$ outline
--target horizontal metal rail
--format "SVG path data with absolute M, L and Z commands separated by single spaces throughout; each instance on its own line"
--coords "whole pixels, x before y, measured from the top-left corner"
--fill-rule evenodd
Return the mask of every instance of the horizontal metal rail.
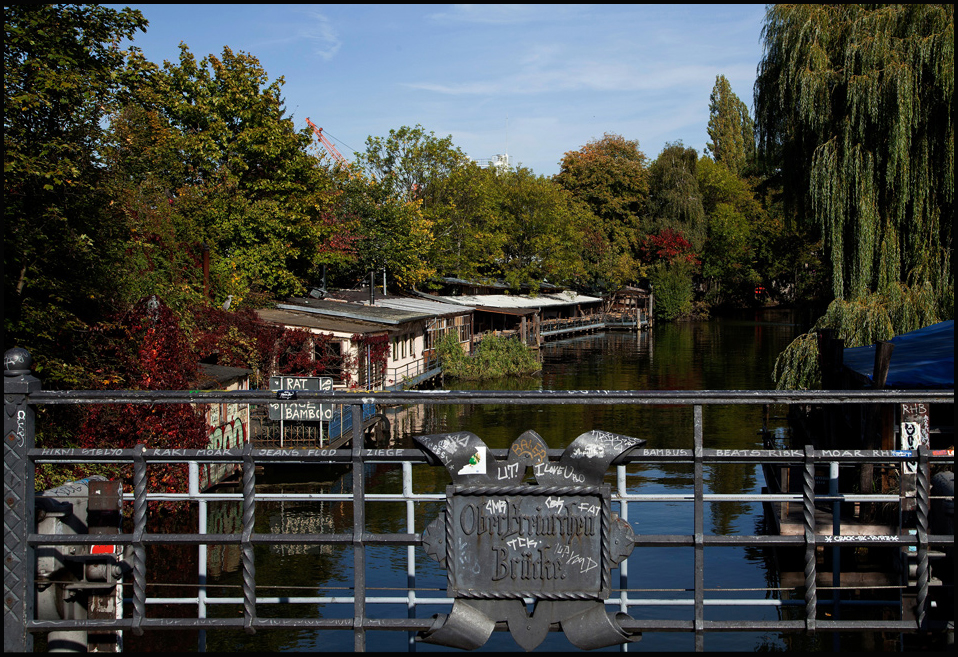
M 651 391 L 587 390 L 495 391 L 434 390 L 411 390 L 383 392 L 362 390 L 338 391 L 297 391 L 297 401 L 277 399 L 276 392 L 260 390 L 230 391 L 77 390 L 69 391 L 38 391 L 29 394 L 29 404 L 125 404 L 206 403 L 273 404 L 311 402 L 338 404 L 372 403 L 385 405 L 424 404 L 457 405 L 495 404 L 516 405 L 583 404 L 592 405 L 752 405 L 801 404 L 812 405 L 912 403 L 954 403 L 954 390 L 859 390 L 797 391 L 753 390 Z
M 134 491 L 125 497 L 133 506 L 133 531 L 110 536 L 113 543 L 133 546 L 133 582 L 127 585 L 133 617 L 114 620 L 38 620 L 27 603 L 20 617 L 24 631 L 119 629 L 138 633 L 155 629 L 232 629 L 248 631 L 284 628 L 353 630 L 356 650 L 366 649 L 366 631 L 426 631 L 434 621 L 415 617 L 416 606 L 450 604 L 452 600 L 416 589 L 414 550 L 423 543 L 414 508 L 417 503 L 442 503 L 446 496 L 440 491 L 412 493 L 412 465 L 430 462 L 418 449 L 368 449 L 357 439 L 349 449 L 265 449 L 199 450 L 173 449 L 33 449 L 31 407 L 41 404 L 121 404 L 288 403 L 267 391 L 75 391 L 11 390 L 5 386 L 7 416 L 24 423 L 5 433 L 5 473 L 16 467 L 24 483 L 24 510 L 32 506 L 32 481 L 35 464 L 133 463 Z M 691 607 L 694 617 L 688 621 L 665 618 L 623 619 L 622 628 L 630 631 L 693 632 L 697 649 L 703 649 L 704 633 L 755 631 L 803 632 L 876 631 L 915 632 L 933 627 L 928 620 L 928 560 L 931 547 L 953 545 L 953 536 L 931 534 L 928 528 L 930 464 L 953 462 L 953 453 L 926 450 L 704 449 L 703 409 L 716 405 L 954 403 L 954 391 L 513 391 L 407 391 L 299 392 L 297 400 L 350 405 L 355 426 L 361 426 L 362 404 L 483 404 L 682 405 L 693 410 L 692 449 L 635 449 L 615 467 L 612 499 L 625 522 L 636 505 L 651 503 L 689 503 L 694 508 L 692 533 L 636 534 L 634 546 L 693 548 L 694 587 L 683 590 L 690 598 L 633 595 L 644 590 L 628 586 L 628 559 L 620 565 L 620 584 L 605 603 L 627 613 L 630 607 Z M 919 604 L 916 620 L 863 620 L 819 619 L 819 607 L 833 605 L 832 599 L 819 600 L 817 583 L 816 547 L 838 543 L 845 545 L 876 545 L 917 548 L 919 579 L 913 588 Z M 354 563 L 366 564 L 366 546 L 406 546 L 411 569 L 404 595 L 371 595 L 364 568 L 355 568 L 350 595 L 265 596 L 269 588 L 256 583 L 253 547 L 267 545 L 324 545 L 352 546 Z M 914 534 L 834 536 L 816 532 L 813 514 L 816 503 L 900 502 L 900 496 L 840 493 L 825 496 L 814 492 L 815 465 L 842 463 L 917 464 L 918 529 Z M 704 548 L 749 546 L 805 548 L 805 582 L 801 600 L 713 597 L 722 590 L 705 588 Z M 153 544 L 210 546 L 239 545 L 242 551 L 242 596 L 211 596 L 212 584 L 197 584 L 197 595 L 149 597 L 145 546 Z M 706 504 L 732 501 L 749 503 L 790 502 L 805 508 L 805 526 L 802 535 L 714 535 L 704 532 L 703 516 Z M 256 504 L 277 500 L 294 501 L 352 502 L 353 531 L 320 533 L 260 533 L 253 530 Z M 185 500 L 204 506 L 213 501 L 242 501 L 243 510 L 241 532 L 171 534 L 146 532 L 147 503 L 162 500 Z M 703 465 L 728 462 L 753 464 L 774 463 L 799 467 L 805 474 L 802 493 L 706 494 Z M 255 491 L 255 466 L 282 463 L 352 465 L 352 493 L 275 494 Z M 194 486 L 185 493 L 148 493 L 145 485 L 147 465 L 169 463 L 226 463 L 242 464 L 242 493 L 201 492 Z M 689 464 L 694 475 L 689 493 L 638 493 L 628 491 L 629 469 L 655 463 Z M 30 516 L 4 544 L 8 552 L 21 550 L 24 564 L 33 564 L 38 546 L 90 545 L 102 541 L 102 536 L 38 534 Z M 706 620 L 705 608 L 721 606 L 796 607 L 805 614 L 800 620 Z M 146 605 L 198 603 L 203 610 L 210 605 L 243 605 L 242 618 L 147 618 Z M 265 618 L 258 612 L 259 605 L 316 603 L 350 605 L 349 618 Z M 405 504 L 407 531 L 388 534 L 369 532 L 366 526 L 366 503 Z M 364 465 L 374 463 L 402 465 L 403 492 L 386 494 L 366 493 Z M 371 619 L 367 605 L 407 604 L 413 618 Z M 28 588 L 33 586 L 33 578 L 24 571 L 17 573 Z M 892 605 L 898 600 L 863 601 L 872 605 Z M 497 459 L 506 459 L 507 450 L 490 450 Z M 550 460 L 558 459 L 562 450 L 547 450 Z M 30 588 L 20 591 L 24 600 L 31 596 Z

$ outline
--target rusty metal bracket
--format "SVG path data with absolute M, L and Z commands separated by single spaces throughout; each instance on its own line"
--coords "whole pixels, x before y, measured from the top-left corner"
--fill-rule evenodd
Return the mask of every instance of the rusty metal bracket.
M 426 553 L 448 570 L 447 594 L 455 599 L 451 614 L 434 616 L 434 625 L 420 635 L 421 641 L 470 650 L 484 645 L 498 622 L 505 622 L 519 646 L 530 651 L 541 643 L 553 624 L 558 624 L 574 646 L 587 650 L 639 640 L 640 635 L 622 629 L 625 613 L 607 613 L 604 602 L 610 595 L 611 570 L 631 553 L 634 537 L 630 526 L 611 513 L 611 488 L 602 482 L 608 469 L 646 441 L 603 431 L 588 431 L 574 440 L 556 462 L 550 462 L 546 442 L 534 431 L 525 431 L 511 446 L 505 461 L 500 463 L 477 435 L 465 432 L 420 436 L 413 438 L 430 462 L 444 465 L 452 476 L 444 512 L 423 531 L 422 540 Z M 536 483 L 524 483 L 529 467 Z M 535 607 L 530 615 L 525 600 L 532 598 Z

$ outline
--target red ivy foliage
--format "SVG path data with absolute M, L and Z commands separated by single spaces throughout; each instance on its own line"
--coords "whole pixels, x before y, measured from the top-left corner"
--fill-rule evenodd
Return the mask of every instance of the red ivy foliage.
M 373 335 L 361 334 L 356 333 L 352 337 L 352 342 L 357 348 L 357 358 L 366 358 L 368 352 L 371 367 L 373 371 L 385 372 L 386 366 L 391 348 L 390 340 L 388 334 Z M 360 385 L 365 382 L 361 381 L 355 385 Z M 352 365 L 357 365 L 357 363 L 348 363 Z
M 95 373 L 100 387 L 107 389 L 160 390 L 183 390 L 191 388 L 198 378 L 198 361 L 215 354 L 218 364 L 254 370 L 254 385 L 261 386 L 270 374 L 316 375 L 341 373 L 344 361 L 330 346 L 333 336 L 315 334 L 302 329 L 286 329 L 263 322 L 249 308 L 229 312 L 205 306 L 193 307 L 192 336 L 182 329 L 177 316 L 156 296 L 143 299 L 125 314 L 95 328 L 93 338 L 100 355 Z M 72 432 L 74 445 L 81 448 L 110 448 L 130 449 L 141 444 L 149 448 L 201 449 L 207 446 L 207 427 L 202 413 L 192 406 L 183 404 L 131 405 L 111 405 L 84 406 Z M 149 466 L 149 490 L 163 492 L 184 492 L 187 485 L 187 469 L 184 464 Z M 384 363 L 389 346 L 387 336 L 381 336 L 372 356 Z M 131 479 L 132 468 L 124 465 L 117 471 L 128 483 Z
M 196 378 L 197 362 L 188 339 L 171 310 L 154 296 L 142 300 L 115 322 L 98 329 L 108 349 L 114 352 L 104 360 L 115 364 L 116 372 L 103 372 L 105 384 L 125 383 L 125 387 L 137 390 L 170 390 L 187 389 Z M 173 447 L 187 449 L 205 448 L 207 439 L 205 421 L 195 407 L 182 404 L 147 405 L 143 404 L 117 405 L 90 405 L 75 436 L 79 448 L 100 448 L 106 446 L 128 450 L 140 444 L 150 448 Z M 149 466 L 149 488 L 154 491 L 181 492 L 186 490 L 187 470 L 185 465 Z M 124 470 L 125 478 L 129 477 L 128 466 Z
M 648 234 L 640 246 L 640 252 L 643 262 L 653 262 L 664 261 L 669 264 L 673 264 L 677 262 L 687 262 L 697 266 L 700 262 L 698 255 L 693 251 L 692 246 L 685 238 L 681 231 L 677 231 L 666 227 L 657 234 Z
M 343 366 L 342 358 L 329 346 L 335 339 L 330 335 L 313 333 L 304 329 L 285 328 L 265 323 L 259 319 L 252 310 L 246 309 L 228 312 L 218 308 L 205 307 L 196 309 L 196 323 L 195 349 L 200 360 L 216 354 L 218 364 L 254 370 L 254 386 L 259 387 L 269 375 L 278 374 L 312 376 L 338 374 Z
M 342 368 L 342 359 L 332 352 L 329 345 L 333 340 L 332 335 L 316 334 L 304 329 L 293 329 L 287 328 L 274 343 L 272 352 L 274 366 L 276 374 L 315 376 L 337 372 Z
M 318 243 L 316 247 L 318 253 L 326 255 L 331 254 L 339 258 L 353 259 L 356 254 L 356 244 L 362 237 L 355 232 L 358 220 L 344 221 L 343 217 L 338 216 L 332 213 L 326 213 L 320 218 L 320 222 L 330 230 L 330 235 L 327 239 Z
M 283 328 L 268 324 L 259 319 L 251 309 L 243 308 L 230 312 L 225 311 L 217 307 L 202 306 L 194 309 L 196 324 L 194 339 L 194 347 L 198 359 L 203 360 L 215 354 L 219 365 L 247 368 L 253 371 L 253 385 L 258 388 L 272 368 L 273 346 L 283 333 Z

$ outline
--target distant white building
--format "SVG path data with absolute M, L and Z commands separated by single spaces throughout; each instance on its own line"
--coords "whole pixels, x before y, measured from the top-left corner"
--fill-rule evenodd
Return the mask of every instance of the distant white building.
M 502 171 L 508 169 L 510 166 L 510 156 L 507 154 L 497 154 L 491 158 L 477 159 L 473 160 L 475 163 L 484 168 L 491 165 L 495 167 L 497 171 Z

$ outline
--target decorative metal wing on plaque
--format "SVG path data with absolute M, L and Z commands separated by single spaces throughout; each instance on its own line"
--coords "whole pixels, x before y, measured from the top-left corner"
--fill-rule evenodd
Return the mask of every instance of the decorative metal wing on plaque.
M 475 649 L 485 644 L 498 621 L 505 621 L 514 639 L 524 650 L 532 650 L 543 641 L 552 623 L 559 623 L 568 640 L 581 649 L 594 649 L 638 640 L 640 636 L 623 630 L 620 623 L 628 614 L 606 612 L 604 602 L 610 595 L 611 570 L 631 553 L 634 544 L 631 526 L 611 514 L 611 488 L 603 482 L 607 470 L 645 440 L 599 431 L 584 433 L 569 445 L 557 462 L 549 462 L 546 443 L 535 431 L 526 431 L 512 444 L 505 462 L 498 462 L 477 435 L 467 432 L 420 436 L 413 438 L 434 464 L 444 464 L 454 481 L 447 489 L 446 510 L 423 531 L 422 541 L 427 554 L 448 570 L 447 594 L 455 598 L 450 615 L 436 614 L 432 627 L 421 634 L 422 641 L 464 649 Z M 532 468 L 537 485 L 523 483 L 528 466 Z M 530 617 L 523 598 L 533 598 L 536 604 Z

